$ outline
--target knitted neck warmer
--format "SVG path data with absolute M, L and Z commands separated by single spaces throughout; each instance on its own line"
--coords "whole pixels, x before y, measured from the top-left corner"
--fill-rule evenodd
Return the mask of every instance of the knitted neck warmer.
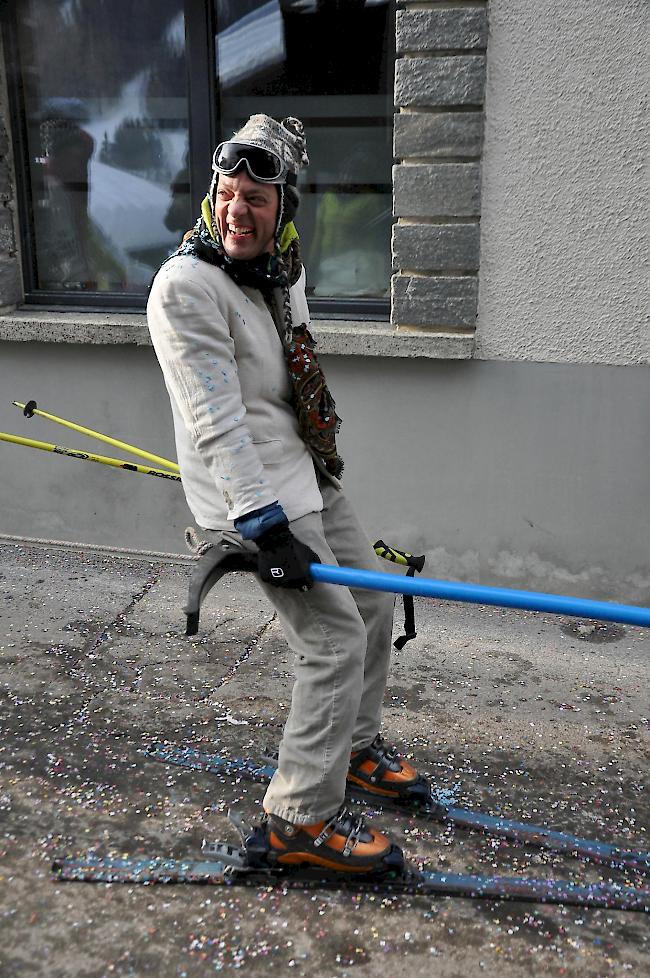
M 176 254 L 183 255 L 189 254 L 219 267 L 238 285 L 261 290 L 283 342 L 288 371 L 292 386 L 292 405 L 297 417 L 301 436 L 307 445 L 321 460 L 328 472 L 338 478 L 343 472 L 343 461 L 337 452 L 335 437 L 341 423 L 335 411 L 335 405 L 314 351 L 315 342 L 304 322 L 297 327 L 293 326 L 289 288 L 299 280 L 302 269 L 297 232 L 292 222 L 285 226 L 272 254 L 265 253 L 252 260 L 234 260 L 226 254 L 213 218 L 209 196 L 203 202 L 201 215 L 188 239 L 181 245 Z M 282 313 L 272 299 L 272 291 L 275 287 L 282 290 Z

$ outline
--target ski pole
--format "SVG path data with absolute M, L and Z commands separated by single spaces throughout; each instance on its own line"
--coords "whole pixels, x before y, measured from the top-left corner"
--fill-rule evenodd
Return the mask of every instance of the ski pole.
M 30 418 L 36 415 L 81 433 L 97 439 L 145 459 L 158 464 L 176 473 L 180 472 L 178 464 L 165 458 L 148 452 L 142 449 L 99 432 L 38 409 L 36 400 L 30 400 L 26 404 L 16 401 L 11 402 L 17 407 L 23 409 L 23 413 L 26 418 Z
M 403 577 L 391 574 L 316 563 L 311 563 L 310 572 L 314 581 L 350 587 L 441 599 L 506 607 L 630 624 L 650 628 L 650 608 L 551 594 L 424 578 Z
M 113 458 L 72 449 L 54 444 L 26 438 L 6 433 L 0 431 L 0 440 L 11 443 L 44 450 L 68 457 L 99 463 L 113 467 L 179 482 L 181 481 L 180 475 L 164 470 L 145 466 Z

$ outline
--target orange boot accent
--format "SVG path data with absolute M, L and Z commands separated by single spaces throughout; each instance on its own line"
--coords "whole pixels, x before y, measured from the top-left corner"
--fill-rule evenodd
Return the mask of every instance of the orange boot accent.
M 404 862 L 401 851 L 383 834 L 366 826 L 363 816 L 355 817 L 344 806 L 331 819 L 305 825 L 291 823 L 270 814 L 267 821 L 267 835 L 270 861 L 283 865 L 309 864 L 338 872 L 357 873 L 379 873 L 387 871 L 383 864 L 386 857 L 391 856 L 390 870 Z
M 358 785 L 366 792 L 389 798 L 401 798 L 407 795 L 409 790 L 423 781 L 414 767 L 399 757 L 396 751 L 388 746 L 380 735 L 377 735 L 371 744 L 361 750 L 352 753 L 347 779 L 351 784 Z

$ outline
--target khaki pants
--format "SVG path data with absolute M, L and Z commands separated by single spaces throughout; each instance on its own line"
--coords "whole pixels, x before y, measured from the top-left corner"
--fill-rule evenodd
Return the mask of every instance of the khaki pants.
M 290 710 L 280 746 L 278 769 L 264 797 L 265 810 L 294 823 L 308 824 L 332 816 L 343 802 L 350 753 L 368 745 L 378 733 L 390 656 L 394 595 L 383 592 L 357 590 L 318 582 L 307 592 L 277 588 L 260 582 L 261 587 L 275 608 L 289 644 L 295 654 L 295 679 Z M 293 534 L 317 553 L 323 563 L 380 571 L 379 560 L 344 494 L 323 480 L 321 487 L 324 505 L 323 513 L 312 513 L 290 523 Z M 207 538 L 227 537 L 233 542 L 244 543 L 237 534 L 206 531 Z

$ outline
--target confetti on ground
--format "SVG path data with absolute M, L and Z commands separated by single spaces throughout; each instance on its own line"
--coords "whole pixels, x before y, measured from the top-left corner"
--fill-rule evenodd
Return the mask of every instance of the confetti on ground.
M 241 757 L 278 742 L 290 702 L 292 661 L 274 614 L 249 577 L 232 575 L 212 591 L 202 617 L 203 633 L 189 641 L 183 634 L 188 566 L 2 544 L 0 548 L 0 787 L 2 914 L 7 939 L 0 951 L 0 973 L 11 978 L 197 978 L 221 972 L 268 978 L 269 969 L 308 978 L 424 978 L 476 974 L 515 978 L 534 973 L 573 978 L 618 978 L 645 973 L 649 932 L 644 917 L 599 910 L 397 896 L 267 889 L 241 892 L 194 887 L 87 886 L 52 882 L 50 863 L 55 855 L 79 853 L 196 856 L 203 837 L 235 839 L 225 817 L 228 807 L 240 807 L 252 818 L 260 810 L 263 790 L 259 785 L 164 767 L 144 759 L 139 749 L 146 738 L 176 741 Z M 620 634 L 564 630 L 560 620 L 528 613 L 418 601 L 418 639 L 395 655 L 386 701 L 384 731 L 454 802 L 634 847 L 648 847 L 647 630 L 624 628 Z M 376 810 L 370 814 L 415 859 L 446 871 L 559 876 L 575 880 L 625 880 L 613 870 Z

